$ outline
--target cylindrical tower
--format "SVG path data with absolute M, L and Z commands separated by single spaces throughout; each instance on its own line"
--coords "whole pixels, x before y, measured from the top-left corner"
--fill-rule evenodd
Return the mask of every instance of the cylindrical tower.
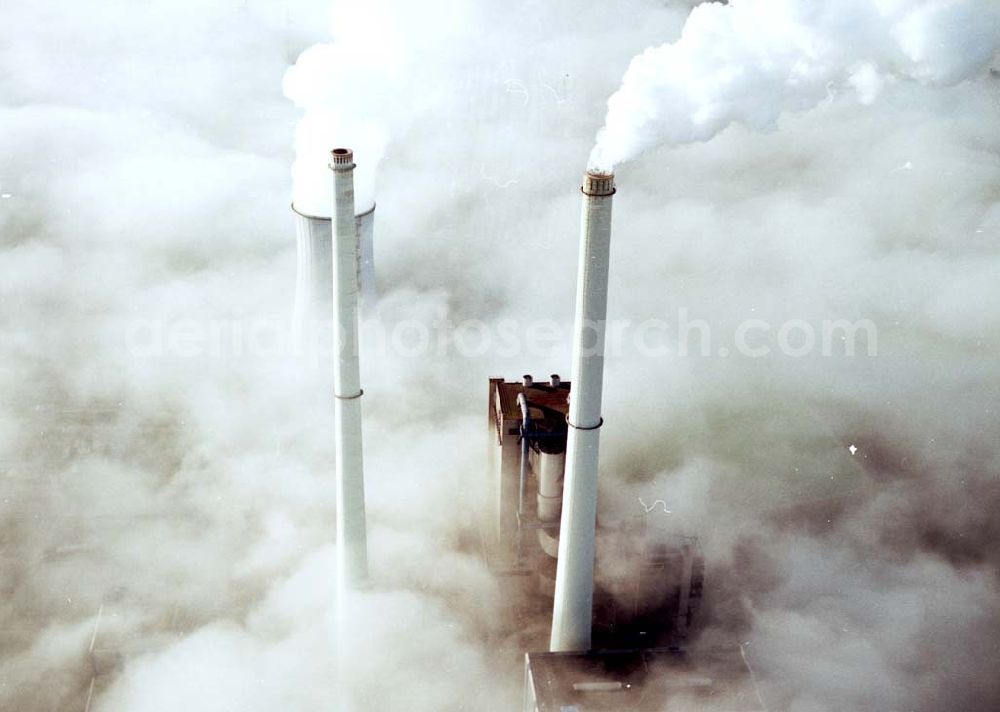
M 293 319 L 293 341 L 301 348 L 314 347 L 319 336 L 316 332 L 317 325 L 329 326 L 333 318 L 331 297 L 332 288 L 331 219 L 305 214 L 297 209 L 293 203 L 292 209 L 295 217 L 297 248 L 297 273 Z
M 329 333 L 329 326 L 333 319 L 332 298 L 332 218 L 304 213 L 293 204 L 292 209 L 295 216 L 297 243 L 297 274 L 292 325 L 294 343 L 301 349 L 308 350 L 325 341 Z M 358 243 L 358 264 L 362 313 L 365 318 L 374 316 L 377 299 L 374 268 L 373 232 L 375 209 L 374 205 L 355 217 L 356 238 Z M 322 334 L 317 333 L 322 326 Z
M 374 203 L 369 209 L 356 216 L 356 228 L 358 244 L 358 268 L 362 314 L 367 319 L 375 315 L 376 295 L 374 264 L 373 229 L 374 223 L 375 207 Z
M 583 651 L 590 649 L 591 637 L 597 494 L 599 431 L 603 421 L 601 417 L 612 204 L 615 191 L 613 175 L 587 172 L 581 189 L 583 197 L 572 367 L 572 392 L 569 403 L 566 463 L 550 649 L 554 651 Z
M 330 167 L 334 175 L 333 248 L 333 270 L 334 356 L 335 438 L 338 592 L 341 602 L 346 591 L 361 586 L 366 582 L 368 573 L 362 446 L 360 369 L 359 365 L 358 312 L 359 285 L 358 244 L 354 207 L 353 154 L 348 148 L 333 149 Z

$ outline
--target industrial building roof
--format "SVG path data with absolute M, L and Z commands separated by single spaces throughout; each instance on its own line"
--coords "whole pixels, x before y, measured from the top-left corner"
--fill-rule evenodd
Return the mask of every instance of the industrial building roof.
M 628 710 L 643 712 L 704 709 L 750 712 L 764 709 L 739 648 L 717 648 L 695 653 L 666 648 L 615 651 L 595 651 L 583 653 L 563 653 L 543 652 L 526 654 L 526 683 L 525 712 L 606 712 Z
M 568 396 L 570 392 L 570 384 L 567 380 L 560 382 L 558 386 L 554 386 L 547 382 L 533 382 L 531 386 L 526 386 L 520 381 L 508 382 L 501 378 L 489 379 L 499 402 L 499 411 L 505 419 L 521 420 L 521 412 L 517 402 L 518 396 L 523 392 L 526 396 L 530 406 L 562 413 L 564 416 L 568 411 Z

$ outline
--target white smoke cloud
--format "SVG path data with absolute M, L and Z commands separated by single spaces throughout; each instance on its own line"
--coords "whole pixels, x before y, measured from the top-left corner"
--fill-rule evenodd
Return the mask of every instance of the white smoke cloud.
M 589 161 L 591 169 L 609 171 L 617 164 L 661 144 L 675 145 L 710 139 L 731 124 L 740 123 L 759 130 L 773 127 L 782 113 L 810 108 L 844 85 L 854 86 L 863 102 L 872 102 L 885 75 L 947 85 L 957 83 L 983 70 L 1000 47 L 1000 8 L 991 0 L 852 0 L 834 3 L 811 0 L 733 0 L 727 4 L 707 2 L 693 9 L 678 40 L 647 49 L 632 60 L 617 92 L 611 96 L 604 128 L 600 131 Z
M 284 76 L 284 94 L 306 112 L 296 128 L 295 141 L 296 158 L 292 168 L 294 205 L 305 214 L 329 217 L 332 186 L 328 166 L 330 149 L 342 146 L 353 148 L 357 165 L 355 183 L 357 212 L 365 212 L 375 201 L 376 170 L 384 155 L 393 129 L 416 122 L 427 108 L 440 106 L 432 101 L 436 93 L 448 90 L 450 79 L 440 65 L 457 56 L 456 50 L 469 41 L 461 36 L 477 24 L 473 7 L 449 2 L 438 2 L 411 7 L 383 0 L 362 3 L 333 3 L 330 14 L 332 41 L 315 45 L 305 50 Z M 432 31 L 423 30 L 429 16 L 436 17 Z M 444 85 L 428 86 L 430 77 L 444 81 Z

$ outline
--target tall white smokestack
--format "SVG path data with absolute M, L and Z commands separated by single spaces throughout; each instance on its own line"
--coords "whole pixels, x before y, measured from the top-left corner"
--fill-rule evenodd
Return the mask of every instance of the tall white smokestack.
M 336 321 L 334 325 L 334 371 L 336 474 L 337 579 L 338 603 L 343 604 L 346 592 L 365 584 L 368 574 L 363 468 L 361 416 L 361 395 L 358 340 L 359 253 L 354 206 L 353 153 L 348 148 L 333 149 L 330 167 L 334 175 L 333 248 L 333 310 Z
M 586 172 L 582 186 L 583 198 L 572 372 L 572 390 L 569 406 L 566 463 L 550 649 L 554 651 L 581 651 L 590 649 L 591 636 L 599 442 L 599 429 L 603 422 L 601 416 L 612 203 L 615 191 L 613 174 Z

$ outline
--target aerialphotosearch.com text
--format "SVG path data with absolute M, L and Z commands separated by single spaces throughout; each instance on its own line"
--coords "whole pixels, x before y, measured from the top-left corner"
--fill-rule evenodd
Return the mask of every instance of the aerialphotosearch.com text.
M 816 320 L 794 318 L 777 321 L 755 318 L 714 326 L 709 320 L 693 316 L 683 307 L 672 320 L 652 318 L 641 320 L 619 319 L 583 325 L 583 351 L 597 354 L 602 348 L 607 357 L 692 358 L 843 357 L 875 357 L 878 353 L 878 328 L 871 319 L 832 318 Z M 510 358 L 540 359 L 568 352 L 574 337 L 574 324 L 547 319 L 520 321 L 509 317 L 491 321 L 482 320 L 414 319 L 384 320 L 378 318 L 362 320 L 359 327 L 361 350 L 374 357 L 404 358 L 448 357 L 481 358 L 487 355 Z M 334 323 L 306 319 L 295 326 L 285 321 L 262 319 L 209 320 L 184 318 L 171 321 L 133 320 L 125 326 L 126 349 L 134 357 L 257 357 L 261 358 L 320 354 L 333 350 Z

